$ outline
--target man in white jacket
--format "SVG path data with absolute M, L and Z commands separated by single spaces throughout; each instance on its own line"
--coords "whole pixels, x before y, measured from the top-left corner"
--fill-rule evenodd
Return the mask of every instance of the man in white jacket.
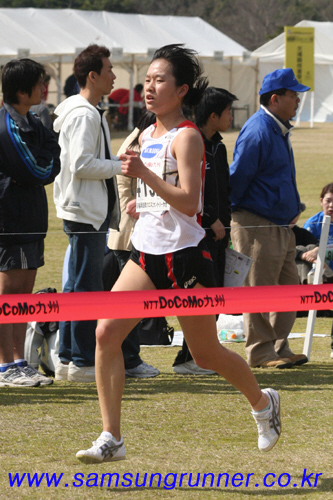
M 103 259 L 106 242 L 107 227 L 118 228 L 120 214 L 116 175 L 121 173 L 121 163 L 117 157 L 111 154 L 109 129 L 102 111 L 98 106 L 103 96 L 111 92 L 115 78 L 110 59 L 110 51 L 104 46 L 90 45 L 76 57 L 74 67 L 74 72 L 81 90 L 79 94 L 69 97 L 55 109 L 56 118 L 53 129 L 59 134 L 59 143 L 61 147 L 61 171 L 54 182 L 54 199 L 58 217 L 63 219 L 64 230 L 69 237 L 70 251 L 67 282 L 64 286 L 64 292 L 103 291 L 102 279 Z M 94 362 L 96 321 L 68 321 L 60 323 L 60 338 L 59 361 L 55 370 L 55 379 L 82 382 L 91 382 L 95 380 Z

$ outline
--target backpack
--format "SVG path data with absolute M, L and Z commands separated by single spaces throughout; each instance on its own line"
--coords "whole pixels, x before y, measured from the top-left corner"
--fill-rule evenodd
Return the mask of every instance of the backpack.
M 171 345 L 174 335 L 174 328 L 168 325 L 167 320 L 163 317 L 158 318 L 147 318 L 142 320 L 139 324 L 139 329 L 140 345 Z
M 48 376 L 54 376 L 55 366 L 58 359 L 59 345 L 59 335 L 58 322 L 28 322 L 27 326 L 24 350 L 24 356 L 29 365 L 37 369 L 40 365 Z M 54 288 L 45 288 L 35 293 L 55 293 L 58 291 Z

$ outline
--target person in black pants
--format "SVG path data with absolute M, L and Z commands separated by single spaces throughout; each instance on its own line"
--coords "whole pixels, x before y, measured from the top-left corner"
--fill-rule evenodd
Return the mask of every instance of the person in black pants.
M 202 225 L 206 232 L 205 240 L 213 260 L 218 286 L 224 287 L 225 249 L 229 246 L 230 238 L 230 222 L 231 218 L 230 201 L 229 165 L 227 159 L 227 152 L 219 131 L 226 132 L 232 125 L 232 103 L 238 98 L 226 90 L 209 86 L 206 90 L 200 103 L 195 109 L 195 121 L 203 136 L 205 147 L 206 160 L 205 177 L 204 206 L 202 221 Z M 195 363 L 184 339 L 182 348 L 178 353 L 173 365 L 173 371 L 179 374 L 214 374 L 213 371 L 200 368 Z

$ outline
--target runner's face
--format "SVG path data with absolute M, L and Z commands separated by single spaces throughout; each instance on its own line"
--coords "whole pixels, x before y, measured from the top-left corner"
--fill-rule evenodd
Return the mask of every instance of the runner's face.
M 176 86 L 176 82 L 172 72 L 172 66 L 166 59 L 157 59 L 151 63 L 146 76 L 144 88 L 145 92 L 145 100 L 147 109 L 157 114 L 162 114 L 170 111 L 175 107 L 180 107 L 184 96 L 186 94 L 186 90 L 184 94 L 184 85 L 179 87 Z

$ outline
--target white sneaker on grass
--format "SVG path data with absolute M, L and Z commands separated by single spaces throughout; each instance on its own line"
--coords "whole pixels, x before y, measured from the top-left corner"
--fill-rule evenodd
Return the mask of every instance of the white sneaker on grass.
M 88 383 L 95 382 L 95 366 L 83 366 L 81 367 L 77 366 L 72 362 L 70 362 L 68 366 L 68 381 L 75 382 L 84 383 Z
M 60 359 L 58 359 L 55 368 L 55 381 L 62 381 L 66 380 L 67 382 L 68 378 L 69 364 L 66 364 L 62 363 Z
M 99 438 L 93 442 L 93 446 L 89 449 L 85 450 L 81 450 L 77 452 L 76 456 L 81 462 L 88 463 L 98 463 L 122 460 L 125 459 L 126 451 L 124 444 L 123 439 L 118 443 L 112 435 L 112 434 L 103 431 Z
M 281 431 L 280 404 L 280 398 L 278 393 L 274 389 L 268 388 L 261 391 L 268 395 L 270 402 L 270 406 L 267 410 L 260 412 L 251 411 L 257 425 L 259 435 L 258 440 L 258 447 L 260 451 L 266 452 L 271 450 L 275 445 L 280 437 Z
M 126 369 L 124 374 L 128 377 L 141 378 L 149 378 L 158 376 L 161 372 L 156 368 L 144 362 L 142 362 L 142 363 L 135 367 L 130 369 Z
M 21 366 L 19 367 L 22 373 L 27 377 L 34 381 L 39 382 L 41 386 L 54 384 L 53 383 L 53 379 L 46 376 L 41 373 L 37 370 L 31 366 L 27 364 L 26 366 Z
M 4 372 L 0 372 L 0 387 L 36 387 L 40 385 L 40 382 L 28 377 L 23 373 L 19 367 L 15 366 L 11 366 Z

